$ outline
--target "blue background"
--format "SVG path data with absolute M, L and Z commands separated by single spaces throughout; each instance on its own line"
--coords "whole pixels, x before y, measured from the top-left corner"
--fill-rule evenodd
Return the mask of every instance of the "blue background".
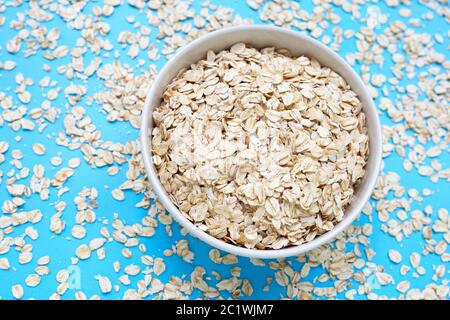
M 111 232 L 114 213 L 118 213 L 121 220 L 128 224 L 139 223 L 148 211 L 133 206 L 143 198 L 131 191 L 125 191 L 125 201 L 114 201 L 110 192 L 126 180 L 127 164 L 122 165 L 119 174 L 110 177 L 106 172 L 107 167 L 93 169 L 83 160 L 81 150 L 71 151 L 54 143 L 57 135 L 64 128 L 62 122 L 65 112 L 65 96 L 60 92 L 58 99 L 51 104 L 61 109 L 61 116 L 40 135 L 37 130 L 14 132 L 6 123 L 0 127 L 0 141 L 9 141 L 9 149 L 6 155 L 6 161 L 0 165 L 4 175 L 0 188 L 0 204 L 9 197 L 6 188 L 6 173 L 12 169 L 10 152 L 16 148 L 24 153 L 23 164 L 31 169 L 37 163 L 45 164 L 46 176 L 52 176 L 59 168 L 51 167 L 50 158 L 60 154 L 64 165 L 73 157 L 82 158 L 82 164 L 66 184 L 71 190 L 58 198 L 56 188 L 51 188 L 49 201 L 42 201 L 34 193 L 19 210 L 40 209 L 43 215 L 42 221 L 32 226 L 39 232 L 39 238 L 34 241 L 26 237 L 26 241 L 33 245 L 33 260 L 24 266 L 18 263 L 18 252 L 12 247 L 6 255 L 0 255 L 9 259 L 13 269 L 6 271 L 0 270 L 0 296 L 5 299 L 12 298 L 11 285 L 22 284 L 25 290 L 25 298 L 47 299 L 55 291 L 58 284 L 55 277 L 59 270 L 69 267 L 79 245 L 100 236 L 99 231 L 104 225 L 101 220 L 106 219 L 110 222 L 106 226 Z M 172 238 L 165 233 L 164 226 L 160 224 L 154 237 L 140 239 L 147 247 L 149 255 L 165 258 L 166 270 L 159 278 L 166 283 L 172 275 L 188 278 L 195 266 L 205 266 L 212 285 L 216 282 L 210 271 L 216 270 L 225 278 L 230 277 L 230 269 L 235 266 L 242 267 L 241 279 L 250 279 L 254 290 L 253 299 L 276 299 L 286 296 L 286 288 L 280 287 L 274 280 L 268 292 L 263 291 L 266 277 L 274 277 L 274 271 L 269 266 L 261 267 L 254 266 L 247 258 L 240 257 L 236 265 L 219 265 L 212 262 L 207 255 L 211 247 L 192 237 L 181 235 L 178 227 L 174 222 Z M 64 89 L 70 82 L 56 71 L 57 66 L 68 63 L 70 55 L 50 62 L 42 57 L 42 51 L 26 59 L 21 51 L 13 56 L 5 50 L 6 42 L 17 34 L 8 26 L 18 13 L 29 8 L 26 4 L 18 8 L 7 8 L 3 14 L 6 18 L 6 23 L 0 27 L 0 61 L 13 60 L 18 66 L 11 71 L 0 70 L 0 90 L 12 95 L 15 103 L 20 104 L 14 92 L 16 74 L 20 72 L 27 78 L 34 78 L 35 84 L 28 88 L 33 97 L 28 110 L 41 104 L 47 91 L 40 88 L 37 83 L 42 77 L 50 75 Z M 373 233 L 370 237 L 371 246 L 376 253 L 374 262 L 385 267 L 386 271 L 393 276 L 396 282 L 406 279 L 411 281 L 411 287 L 422 289 L 432 281 L 433 265 L 443 264 L 439 256 L 431 254 L 422 258 L 421 265 L 427 269 L 427 274 L 415 278 L 410 271 L 405 279 L 399 273 L 400 265 L 395 265 L 389 261 L 387 253 L 390 248 L 400 251 L 403 256 L 403 264 L 409 265 L 408 258 L 412 251 L 421 252 L 425 243 L 421 233 L 417 231 L 400 243 L 380 229 L 381 223 L 374 212 L 373 217 Z M 99 274 L 108 276 L 115 285 L 122 272 L 116 273 L 113 269 L 113 261 L 121 261 L 122 268 L 131 263 L 145 267 L 140 260 L 141 255 L 136 247 L 130 249 L 134 254 L 129 260 L 120 254 L 124 246 L 112 241 L 105 244 L 106 258 L 101 262 L 93 252 L 90 259 L 79 262 L 81 281 L 81 290 L 89 297 L 95 294 L 107 299 L 120 299 L 127 289 L 134 288 L 142 275 L 130 276 L 131 282 L 129 286 L 121 285 L 119 291 L 101 295 L 98 282 L 94 277 Z M 438 208 L 448 208 L 449 183 L 441 180 L 436 184 L 421 176 L 414 170 L 408 173 L 403 170 L 401 158 L 394 153 L 384 160 L 385 171 L 394 171 L 401 176 L 401 184 L 407 188 L 430 188 L 435 193 L 420 204 L 415 204 L 411 209 L 422 209 L 428 204 L 433 204 L 434 212 L 431 217 L 435 220 Z M 98 219 L 95 223 L 85 225 L 88 234 L 83 240 L 72 239 L 70 231 L 75 222 L 76 209 L 72 200 L 83 187 L 95 187 L 99 192 L 97 214 Z M 125 122 L 108 123 L 100 105 L 94 104 L 90 106 L 84 105 L 95 126 L 102 132 L 102 140 L 120 143 L 138 139 L 138 131 Z M 124 30 L 136 31 L 126 18 L 131 15 L 146 25 L 146 19 L 134 7 L 124 4 L 106 19 L 111 27 L 110 33 L 106 36 L 120 53 L 120 61 L 131 65 L 139 73 L 138 61 L 130 59 L 117 41 L 119 33 Z M 438 33 L 444 37 L 445 44 L 436 44 L 435 48 L 449 57 L 447 32 L 448 25 L 443 18 L 435 14 L 435 18 L 416 30 L 433 34 Z M 24 283 L 26 276 L 34 272 L 38 257 L 50 255 L 50 275 L 42 277 L 41 285 L 34 288 L 27 287 Z M 48 29 L 55 27 L 61 28 L 61 35 L 57 45 L 66 45 L 71 49 L 80 35 L 79 31 L 69 29 L 59 16 L 55 15 L 53 19 L 45 24 Z M 193 263 L 185 262 L 177 256 L 163 257 L 164 249 L 170 249 L 179 239 L 189 239 L 190 249 L 196 254 Z M 49 231 L 50 219 L 55 212 L 53 204 L 60 199 L 67 203 L 62 219 L 66 221 L 66 228 L 58 237 Z M 228 1 L 211 1 L 233 9 L 234 13 L 262 24 L 259 14 L 246 5 L 244 1 Z M 333 10 L 343 18 L 339 25 L 344 29 L 360 29 L 359 23 L 338 7 Z M 400 294 L 395 288 L 395 284 L 374 289 L 377 294 L 397 298 Z M 342 56 L 356 50 L 355 38 L 344 41 L 339 52 Z M 389 8 L 381 2 L 379 8 L 392 19 L 403 19 L 398 14 L 398 8 Z M 88 81 L 89 95 L 102 90 L 101 82 L 92 76 Z M 44 144 L 48 152 L 43 156 L 36 156 L 31 150 L 31 145 L 37 142 Z M 412 18 L 431 10 L 420 6 L 414 1 L 409 7 L 412 11 Z M 383 71 L 375 66 L 370 67 L 372 72 L 383 72 L 389 79 L 392 75 L 388 69 L 392 62 L 387 58 Z M 17 227 L 5 237 L 20 237 L 29 224 Z M 325 271 L 321 266 L 312 270 L 306 280 L 311 281 Z M 158 31 L 152 27 L 151 40 L 158 48 L 162 48 L 162 41 L 157 41 L 155 37 Z M 112 52 L 99 54 L 106 64 L 114 60 Z M 73 300 L 76 289 L 69 289 L 61 298 Z M 448 151 L 438 158 L 447 168 L 449 163 Z M 301 1 L 301 7 L 312 13 L 313 3 Z M 50 74 L 42 71 L 42 63 L 47 63 L 53 68 Z M 84 57 L 86 66 L 95 56 L 88 51 Z M 290 257 L 294 269 L 300 271 L 302 264 Z M 368 222 L 368 217 L 362 216 L 356 224 L 362 225 Z M 159 70 L 164 64 L 166 59 L 162 58 L 155 63 Z M 95 1 L 82 11 L 90 15 Z M 328 287 L 334 285 L 332 280 L 315 286 Z M 383 124 L 392 124 L 388 117 L 381 115 Z M 195 1 L 192 7 L 200 8 L 199 2 Z M 141 51 L 140 57 L 146 60 L 146 54 Z M 195 289 L 192 298 L 200 296 Z M 402 83 L 415 83 L 413 78 Z M 222 291 L 222 297 L 229 297 L 228 293 Z M 366 295 L 355 295 L 364 300 Z M 18 142 L 14 139 L 18 136 L 23 138 Z M 331 34 L 331 30 L 326 30 L 323 34 Z M 444 278 L 448 279 L 447 271 Z M 338 297 L 343 298 L 342 292 Z

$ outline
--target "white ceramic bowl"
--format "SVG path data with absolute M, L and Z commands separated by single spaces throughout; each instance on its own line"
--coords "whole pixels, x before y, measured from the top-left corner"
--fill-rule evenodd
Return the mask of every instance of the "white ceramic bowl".
M 316 248 L 332 240 L 354 221 L 369 198 L 373 190 L 380 169 L 382 150 L 382 139 L 380 123 L 374 104 L 367 89 L 360 78 L 340 56 L 326 46 L 302 33 L 276 27 L 263 25 L 251 25 L 227 28 L 207 34 L 192 42 L 181 49 L 168 61 L 151 86 L 146 99 L 142 117 L 141 134 L 142 151 L 146 170 L 154 191 L 160 201 L 180 225 L 187 229 L 192 235 L 217 248 L 237 255 L 255 258 L 279 258 L 297 255 Z M 344 219 L 330 231 L 305 244 L 277 250 L 266 250 L 250 249 L 234 245 L 215 238 L 198 228 L 182 215 L 179 210 L 172 202 L 160 182 L 152 160 L 151 148 L 152 114 L 153 107 L 159 105 L 163 92 L 168 84 L 177 74 L 179 70 L 204 58 L 208 50 L 219 51 L 230 48 L 234 43 L 243 42 L 258 48 L 270 46 L 288 49 L 295 56 L 305 55 L 316 58 L 322 65 L 327 66 L 340 74 L 357 94 L 363 105 L 363 110 L 366 116 L 369 135 L 369 146 L 370 152 L 364 178 L 355 193 L 355 198 L 346 210 Z

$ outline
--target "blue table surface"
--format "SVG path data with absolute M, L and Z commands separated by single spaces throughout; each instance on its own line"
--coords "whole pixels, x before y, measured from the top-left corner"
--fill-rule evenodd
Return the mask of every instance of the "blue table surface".
M 83 155 L 79 149 L 73 151 L 54 143 L 59 133 L 63 129 L 63 122 L 67 104 L 64 96 L 61 92 L 52 105 L 61 110 L 61 115 L 41 133 L 37 131 L 13 131 L 7 122 L 0 126 L 0 141 L 7 141 L 10 146 L 0 167 L 3 177 L 0 181 L 0 205 L 6 200 L 11 198 L 6 189 L 7 174 L 13 169 L 11 152 L 16 149 L 23 153 L 22 166 L 32 169 L 35 164 L 43 164 L 50 177 L 72 158 L 81 158 L 81 165 L 67 182 L 68 192 L 58 197 L 56 188 L 51 187 L 49 199 L 42 202 L 37 194 L 32 194 L 18 211 L 40 210 L 43 215 L 42 220 L 35 224 L 29 223 L 14 227 L 12 231 L 0 230 L 0 244 L 10 238 L 24 238 L 25 242 L 32 245 L 33 260 L 25 265 L 18 262 L 19 252 L 12 245 L 8 252 L 0 254 L 0 258 L 7 258 L 12 267 L 8 270 L 0 270 L 0 298 L 12 300 L 11 286 L 21 284 L 25 290 L 24 298 L 47 299 L 54 293 L 58 284 L 56 277 L 57 271 L 71 267 L 77 246 L 100 236 L 100 228 L 105 227 L 112 231 L 111 225 L 115 212 L 125 224 L 140 223 L 148 210 L 134 207 L 144 197 L 127 189 L 124 202 L 112 199 L 111 192 L 126 180 L 127 163 L 121 165 L 119 173 L 113 177 L 107 174 L 107 167 L 93 168 L 83 160 Z M 253 294 L 240 299 L 278 299 L 286 296 L 286 287 L 282 287 L 274 280 L 268 291 L 263 290 L 268 277 L 274 278 L 275 271 L 266 262 L 266 266 L 254 266 L 248 258 L 239 257 L 237 263 L 229 265 L 215 264 L 208 256 L 211 247 L 188 235 L 181 235 L 179 226 L 173 223 L 173 236 L 167 235 L 164 225 L 159 224 L 153 237 L 139 239 L 147 248 L 147 254 L 154 257 L 164 257 L 166 269 L 160 276 L 152 275 L 165 283 L 173 276 L 190 279 L 190 275 L 196 266 L 203 266 L 206 270 L 208 282 L 213 286 L 217 281 L 211 272 L 216 271 L 228 279 L 232 267 L 241 267 L 241 279 L 248 279 L 253 287 Z M 88 297 L 98 295 L 104 299 L 120 299 L 128 289 L 136 289 L 146 267 L 141 260 L 141 254 L 137 247 L 130 247 L 131 257 L 126 259 L 122 254 L 123 245 L 113 241 L 105 243 L 106 255 L 104 260 L 98 259 L 95 253 L 88 259 L 79 262 L 70 271 L 78 274 L 80 282 L 70 287 L 61 298 L 73 300 L 76 292 L 81 291 Z M 381 230 L 382 223 L 374 212 L 373 217 L 373 232 L 370 236 L 370 247 L 377 253 L 372 261 L 394 277 L 394 283 L 384 286 L 376 286 L 373 290 L 377 295 L 396 299 L 402 294 L 396 290 L 396 284 L 403 280 L 409 280 L 412 288 L 423 289 L 431 283 L 448 285 L 448 271 L 439 280 L 433 280 L 434 266 L 444 264 L 448 270 L 449 263 L 442 261 L 440 255 L 430 254 L 422 257 L 421 264 L 427 272 L 420 276 L 410 271 L 404 277 L 400 273 L 401 264 L 409 265 L 409 255 L 413 252 L 422 252 L 425 242 L 421 232 L 414 232 L 399 242 Z M 29 2 L 17 7 L 5 6 L 5 2 L 0 1 L 0 15 L 7 20 L 0 28 L 0 63 L 11 60 L 18 66 L 10 71 L 0 70 L 0 91 L 11 97 L 15 106 L 22 105 L 14 92 L 16 74 L 21 73 L 27 78 L 32 78 L 35 83 L 26 89 L 32 94 L 32 101 L 26 105 L 28 110 L 41 105 L 48 90 L 39 87 L 38 82 L 45 76 L 50 76 L 63 89 L 71 83 L 57 71 L 57 67 L 70 62 L 70 55 L 50 61 L 42 57 L 43 49 L 31 57 L 25 57 L 23 51 L 11 55 L 6 49 L 7 41 L 17 35 L 17 31 L 10 28 L 10 24 L 20 13 L 29 9 Z M 414 202 L 412 209 L 422 209 L 427 205 L 432 205 L 434 211 L 430 218 L 436 219 L 438 208 L 448 208 L 449 182 L 444 180 L 433 183 L 427 178 L 419 175 L 415 168 L 410 172 L 403 171 L 402 158 L 394 153 L 384 159 L 384 172 L 397 172 L 401 179 L 401 184 L 406 188 L 431 189 L 433 194 L 420 203 Z M 134 67 L 137 74 L 151 63 L 142 51 L 139 57 L 145 60 L 144 66 L 139 67 L 136 61 L 126 55 L 127 50 L 117 40 L 119 33 L 124 30 L 135 31 L 133 24 L 126 21 L 126 17 L 132 16 L 146 25 L 146 18 L 140 11 L 124 2 L 120 7 L 116 7 L 112 16 L 103 18 L 109 23 L 111 30 L 104 38 L 108 39 L 120 54 L 120 61 Z M 79 103 L 84 105 L 96 128 L 101 131 L 103 141 L 122 143 L 138 140 L 138 131 L 127 122 L 108 122 L 101 106 L 95 103 L 88 105 L 85 98 Z M 72 200 L 84 187 L 96 188 L 98 192 L 97 220 L 92 224 L 86 224 L 87 236 L 79 241 L 71 236 L 71 229 L 75 223 L 76 208 Z M 435 49 L 449 57 L 448 24 L 444 18 L 435 13 L 434 18 L 420 27 L 410 27 L 420 33 L 440 34 L 444 40 L 443 44 L 435 43 Z M 135 276 L 130 276 L 130 285 L 120 285 L 119 290 L 103 294 L 95 277 L 99 275 L 107 276 L 115 286 L 125 267 L 131 264 L 141 266 L 141 272 Z M 49 21 L 41 23 L 48 28 L 59 28 L 61 32 L 58 44 L 73 47 L 80 34 L 79 30 L 71 29 L 57 14 Z M 258 12 L 250 8 L 244 1 L 215 0 L 211 3 L 231 8 L 234 13 L 262 24 Z M 35 270 L 39 257 L 50 255 L 50 273 L 42 278 L 40 284 L 33 288 L 25 285 L 25 278 Z M 187 239 L 195 256 L 192 263 L 186 262 L 176 255 L 169 257 L 163 256 L 163 250 L 170 249 L 181 239 Z M 68 204 L 61 217 L 66 223 L 65 229 L 59 236 L 49 230 L 51 216 L 55 214 L 54 203 L 62 200 Z M 342 28 L 358 30 L 362 23 L 340 8 L 333 6 L 333 11 L 343 18 L 339 24 Z M 318 282 L 317 277 L 328 272 L 322 265 L 313 268 L 305 281 L 314 282 L 317 287 L 333 287 L 334 279 Z M 397 19 L 407 22 L 399 13 L 399 7 L 391 8 L 382 3 L 370 3 L 362 6 L 362 13 L 371 5 L 375 5 L 392 20 Z M 343 56 L 356 50 L 355 38 L 344 39 L 339 53 Z M 422 6 L 416 0 L 407 6 L 412 12 L 412 18 L 433 10 Z M 102 82 L 91 76 L 87 82 L 89 87 L 88 96 L 102 90 Z M 403 262 L 399 264 L 392 263 L 388 257 L 388 249 L 398 250 L 403 256 Z M 36 156 L 30 147 L 39 141 L 47 148 L 44 156 Z M 36 241 L 23 234 L 30 225 L 40 233 Z M 57 154 L 64 160 L 61 167 L 53 167 L 49 160 Z M 108 63 L 117 58 L 111 53 L 100 52 L 103 63 Z M 149 26 L 152 31 L 151 39 L 159 49 L 163 41 L 154 39 L 158 32 L 155 27 Z M 93 6 L 102 3 L 94 0 L 82 10 L 84 14 L 91 15 Z M 439 158 L 444 167 L 448 167 L 449 158 L 447 149 Z M 370 71 L 384 73 L 388 78 L 392 77 L 391 71 L 373 66 Z M 294 258 L 289 258 L 292 268 L 299 271 L 303 264 Z M 309 12 L 313 10 L 313 3 L 301 1 L 300 6 Z M 354 224 L 361 226 L 368 223 L 368 217 L 364 215 Z M 121 271 L 115 272 L 112 265 L 117 260 L 123 265 Z M 96 56 L 88 51 L 84 57 L 85 65 Z M 154 63 L 158 70 L 165 64 L 165 58 L 160 58 Z M 381 111 L 382 124 L 391 125 L 390 119 Z M 51 66 L 52 70 L 49 74 L 41 68 L 44 62 Z M 201 2 L 193 1 L 191 7 L 199 11 Z M 202 297 L 198 290 L 194 290 L 190 298 Z M 355 294 L 356 299 L 368 299 L 366 294 Z M 351 286 L 335 297 L 342 299 Z M 225 298 L 231 297 L 228 292 L 224 291 L 220 294 Z M 30 183 L 28 178 L 17 183 Z M 350 280 L 354 288 L 358 287 L 354 280 Z M 377 202 L 372 198 L 371 202 L 374 208 Z M 352 246 L 348 243 L 348 252 L 352 252 Z M 404 82 L 415 83 L 415 78 Z M 145 298 L 150 299 L 157 295 L 153 294 Z M 332 30 L 326 30 L 324 34 L 330 34 Z M 382 26 L 375 32 L 382 32 Z M 0 211 L 0 216 L 8 214 Z M 439 234 L 436 239 L 443 239 Z

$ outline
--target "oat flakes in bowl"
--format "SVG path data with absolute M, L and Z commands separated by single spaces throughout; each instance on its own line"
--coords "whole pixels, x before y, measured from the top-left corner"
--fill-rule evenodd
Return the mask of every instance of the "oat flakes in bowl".
M 354 219 L 373 189 L 381 158 L 379 124 L 371 101 L 360 82 L 355 83 L 354 72 L 332 52 L 317 51 L 314 46 L 322 47 L 309 38 L 294 32 L 272 27 L 247 26 L 241 28 L 251 32 L 247 35 L 222 29 L 222 42 L 208 46 L 208 36 L 214 40 L 213 33 L 188 45 L 161 73 L 149 94 L 144 112 L 142 139 L 151 149 L 144 149 L 144 159 L 151 183 L 163 204 L 188 231 L 212 245 L 236 254 L 262 258 L 271 258 L 297 254 L 316 247 L 332 239 Z M 262 31 L 305 40 L 303 45 L 306 50 L 298 50 L 286 39 L 282 39 L 287 45 L 277 46 L 278 37 L 272 47 L 250 34 L 260 35 Z M 144 121 L 147 116 L 153 116 L 149 124 Z M 235 38 L 242 41 L 230 42 Z M 340 74 L 348 75 L 345 79 Z
M 248 248 L 277 249 L 305 243 L 330 230 L 343 219 L 345 209 L 352 199 L 354 191 L 363 176 L 368 154 L 368 137 L 361 102 L 342 77 L 327 67 L 322 67 L 316 60 L 303 56 L 295 58 L 287 51 L 270 47 L 259 50 L 238 42 L 229 49 L 218 52 L 208 51 L 206 58 L 180 72 L 166 88 L 161 105 L 155 108 L 153 115 L 155 123 L 152 139 L 153 157 L 161 183 L 181 212 L 200 229 L 219 239 Z

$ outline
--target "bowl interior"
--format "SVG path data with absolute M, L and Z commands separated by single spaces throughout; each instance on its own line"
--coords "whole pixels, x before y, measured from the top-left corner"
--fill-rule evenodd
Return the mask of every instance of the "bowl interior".
M 255 25 L 228 28 L 210 33 L 192 42 L 179 51 L 164 67 L 149 90 L 143 113 L 141 140 L 143 147 L 144 162 L 151 182 L 155 192 L 162 203 L 181 225 L 186 228 L 190 233 L 217 248 L 239 255 L 257 258 L 278 258 L 295 255 L 311 250 L 333 239 L 340 232 L 353 222 L 370 196 L 375 184 L 376 178 L 380 169 L 381 157 L 381 130 L 377 113 L 368 91 L 359 77 L 346 62 L 330 49 L 321 43 L 301 33 L 276 27 Z M 159 105 L 165 88 L 181 69 L 204 58 L 208 50 L 218 51 L 227 49 L 237 42 L 247 43 L 257 48 L 272 47 L 288 49 L 295 56 L 303 55 L 317 59 L 323 66 L 327 66 L 341 75 L 358 95 L 363 105 L 363 110 L 366 116 L 369 138 L 369 157 L 366 167 L 365 175 L 355 192 L 354 200 L 346 210 L 344 219 L 332 230 L 307 243 L 298 246 L 277 250 L 262 250 L 242 248 L 217 239 L 195 227 L 188 219 L 183 216 L 172 202 L 159 181 L 151 156 L 150 141 L 152 126 L 152 114 L 153 106 Z

